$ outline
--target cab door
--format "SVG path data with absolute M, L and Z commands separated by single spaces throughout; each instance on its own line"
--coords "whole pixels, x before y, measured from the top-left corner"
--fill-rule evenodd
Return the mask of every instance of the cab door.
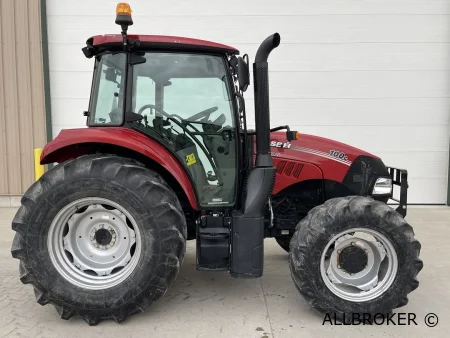
M 236 198 L 236 186 L 238 172 L 237 149 L 237 131 L 234 107 L 225 64 L 226 60 L 221 56 L 199 54 L 146 52 L 145 56 L 146 62 L 133 66 L 134 87 L 133 92 L 134 111 L 142 115 L 143 119 L 135 123 L 143 130 L 166 144 L 179 158 L 194 181 L 200 205 L 204 207 L 225 206 L 234 205 Z M 149 109 L 140 109 L 146 106 Z

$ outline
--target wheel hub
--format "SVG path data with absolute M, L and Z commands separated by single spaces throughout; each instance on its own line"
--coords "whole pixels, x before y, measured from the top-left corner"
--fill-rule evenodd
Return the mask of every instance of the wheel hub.
M 368 256 L 365 250 L 361 246 L 353 244 L 354 245 L 350 245 L 341 250 L 338 254 L 338 259 L 340 267 L 343 271 L 348 273 L 353 274 L 357 273 L 361 271 L 367 266 L 368 262 Z
M 116 240 L 117 238 L 115 230 L 109 225 L 106 229 L 104 224 L 100 224 L 99 228 L 95 227 L 92 229 L 90 239 L 92 244 L 97 248 L 101 250 L 106 250 L 112 247 L 116 244 Z
M 398 264 L 396 252 L 390 241 L 382 234 L 374 230 L 367 228 L 354 228 L 342 232 L 333 237 L 325 247 L 322 253 L 320 268 L 322 277 L 327 287 L 335 294 L 344 299 L 351 301 L 358 302 L 370 300 L 375 298 L 386 290 L 393 282 L 396 274 Z
M 133 270 L 140 254 L 140 239 L 139 230 L 133 218 L 119 205 L 114 202 L 100 198 L 87 198 L 73 202 L 63 208 L 53 220 L 48 239 L 50 255 L 55 266 L 64 277 L 75 285 L 90 289 L 101 289 L 113 286 L 126 278 Z

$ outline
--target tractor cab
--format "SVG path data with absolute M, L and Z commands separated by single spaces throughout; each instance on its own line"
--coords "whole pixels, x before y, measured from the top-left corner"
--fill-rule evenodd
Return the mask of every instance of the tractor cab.
M 247 131 L 243 94 L 250 82 L 249 76 L 248 57 L 238 57 L 239 51 L 232 47 L 208 41 L 173 36 L 127 35 L 128 28 L 133 22 L 126 6 L 117 16 L 116 23 L 122 27 L 122 33 L 90 37 L 83 51 L 87 58 L 95 57 L 94 75 L 89 109 L 86 113 L 88 127 L 126 127 L 137 131 L 159 143 L 181 162 L 194 185 L 199 206 L 206 209 L 239 207 L 243 191 L 235 187 L 242 186 L 253 165 L 253 149 L 258 142 L 255 131 Z M 266 65 L 261 68 L 262 89 L 254 96 L 263 98 L 257 104 L 264 104 L 256 110 L 267 113 L 257 119 L 256 124 L 261 126 L 259 144 L 265 143 L 263 166 L 271 167 L 269 144 L 270 131 L 269 127 L 267 81 L 267 63 L 263 58 L 269 55 L 264 49 L 265 56 L 257 63 Z M 269 44 L 279 44 L 279 34 L 269 38 Z M 294 135 L 286 125 L 288 139 Z
M 162 51 L 166 42 L 160 43 L 160 49 L 153 50 L 151 40 L 158 37 L 140 37 L 145 44 L 146 40 L 149 46 L 130 51 L 106 50 L 96 55 L 94 79 L 87 123 L 89 127 L 125 126 L 136 130 L 159 142 L 178 158 L 191 176 L 197 192 L 200 205 L 205 207 L 220 206 L 233 206 L 236 200 L 237 166 L 239 128 L 232 78 L 230 73 L 227 55 L 223 52 L 209 53 L 191 47 L 191 51 L 185 52 L 183 45 L 176 50 Z M 119 42 L 114 47 L 122 47 Z

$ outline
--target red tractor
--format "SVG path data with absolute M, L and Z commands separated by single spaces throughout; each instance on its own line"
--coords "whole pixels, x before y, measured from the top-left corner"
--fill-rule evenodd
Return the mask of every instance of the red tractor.
M 332 313 L 339 320 L 346 321 L 349 313 L 387 313 L 408 303 L 407 295 L 418 287 L 417 275 L 424 264 L 419 258 L 420 246 L 410 225 L 405 221 L 407 181 L 406 171 L 386 167 L 380 158 L 345 144 L 292 131 L 286 126 L 270 128 L 269 103 L 268 56 L 281 42 L 277 32 L 265 39 L 258 49 L 253 66 L 255 110 L 255 131 L 247 128 L 243 94 L 250 83 L 248 59 L 232 47 L 207 41 L 177 37 L 126 34 L 132 22 L 130 6 L 121 2 L 117 8 L 117 21 L 123 33 L 91 37 L 83 49 L 84 55 L 95 60 L 89 111 L 85 112 L 88 128 L 64 130 L 44 148 L 40 164 L 56 164 L 27 190 L 11 226 L 16 233 L 12 246 L 12 256 L 20 260 L 20 281 L 33 285 L 38 304 L 53 304 L 63 320 L 77 315 L 93 326 L 105 318 L 121 322 L 131 314 L 144 311 L 164 294 L 177 276 L 185 253 L 186 240 L 196 239 L 197 270 L 227 270 L 234 278 L 257 278 L 263 275 L 264 238 L 274 237 L 289 254 L 290 269 L 295 285 L 311 306 L 321 313 Z M 396 211 L 386 204 L 393 194 L 393 183 L 401 186 L 400 206 Z

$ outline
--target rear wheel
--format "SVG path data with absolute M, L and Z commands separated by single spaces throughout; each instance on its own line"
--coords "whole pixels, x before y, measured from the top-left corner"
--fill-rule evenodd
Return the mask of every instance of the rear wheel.
M 186 223 L 176 195 L 157 173 L 130 159 L 106 155 L 87 155 L 58 165 L 49 171 L 24 194 L 21 207 L 14 218 L 12 226 L 16 233 L 12 247 L 12 255 L 20 260 L 20 278 L 23 283 L 33 285 L 37 301 L 42 305 L 53 303 L 62 319 L 68 319 L 73 316 L 80 316 L 91 326 L 104 319 L 111 319 L 120 322 L 133 313 L 141 312 L 164 294 L 177 275 L 185 253 Z
M 355 196 L 331 199 L 324 204 L 313 209 L 299 224 L 291 242 L 290 263 L 291 272 L 295 285 L 311 306 L 322 314 L 329 314 L 341 321 L 348 322 L 354 313 L 359 313 L 362 319 L 365 314 L 390 313 L 393 309 L 406 305 L 408 301 L 407 295 L 418 287 L 417 275 L 424 265 L 419 258 L 420 244 L 414 237 L 414 233 L 410 225 L 395 211 L 385 204 L 369 198 Z

